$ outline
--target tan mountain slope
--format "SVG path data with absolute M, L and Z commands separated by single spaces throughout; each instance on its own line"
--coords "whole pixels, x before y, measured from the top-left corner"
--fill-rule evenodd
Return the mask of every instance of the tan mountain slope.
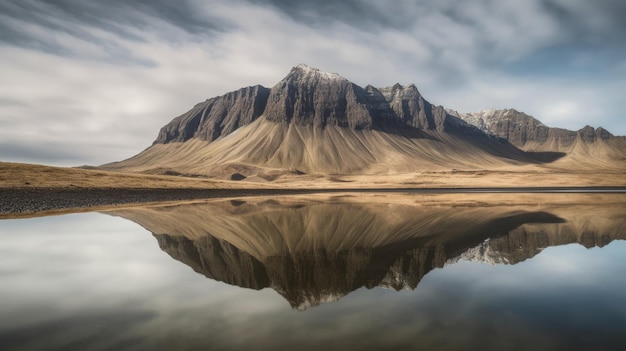
M 215 175 L 237 171 L 250 174 L 257 168 L 273 168 L 312 173 L 348 174 L 353 173 L 376 174 L 419 170 L 496 168 L 508 165 L 519 165 L 535 161 L 510 145 L 498 143 L 483 137 L 467 137 L 461 138 L 451 134 L 434 131 L 407 131 L 399 129 L 393 133 L 374 130 L 345 128 L 332 125 L 320 128 L 290 123 L 277 123 L 261 118 L 251 124 L 211 143 L 196 139 L 181 143 L 156 144 L 131 159 L 115 164 L 108 165 L 107 169 L 150 173 L 163 168 L 172 169 L 184 174 L 208 174 Z

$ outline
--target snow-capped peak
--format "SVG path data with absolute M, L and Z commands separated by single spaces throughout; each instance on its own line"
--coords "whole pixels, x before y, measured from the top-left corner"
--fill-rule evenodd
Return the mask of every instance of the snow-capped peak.
M 317 76 L 324 79 L 333 80 L 343 80 L 345 79 L 336 73 L 326 72 L 313 67 L 311 67 L 303 63 L 299 64 L 293 68 L 292 72 L 296 72 L 301 74 L 306 77 Z
M 464 252 L 458 256 L 448 259 L 445 263 L 445 265 L 449 265 L 457 263 L 461 261 L 478 262 L 483 262 L 492 265 L 509 264 L 509 260 L 500 253 L 494 250 L 493 249 L 490 244 L 490 239 L 487 239 L 475 247 L 468 249 Z
M 480 129 L 484 132 L 489 133 L 491 126 L 501 120 L 508 116 L 518 112 L 512 109 L 488 109 L 475 112 L 464 113 L 460 113 L 457 111 L 448 109 L 446 112 L 465 121 L 470 124 L 475 126 Z
M 306 310 L 311 307 L 318 306 L 322 304 L 335 302 L 342 298 L 344 295 L 340 294 L 336 294 L 328 293 L 329 294 L 318 297 L 304 296 L 303 301 L 298 305 L 294 307 L 298 310 L 302 311 Z

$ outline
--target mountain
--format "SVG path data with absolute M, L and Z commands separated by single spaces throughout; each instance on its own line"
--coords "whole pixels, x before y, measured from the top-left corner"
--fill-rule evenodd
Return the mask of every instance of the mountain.
M 502 139 L 527 152 L 561 152 L 567 155 L 561 162 L 565 161 L 579 166 L 587 164 L 593 168 L 601 165 L 610 167 L 615 166 L 623 167 L 623 163 L 626 158 L 626 137 L 617 137 L 601 127 L 595 129 L 589 125 L 577 131 L 549 127 L 533 117 L 513 109 L 492 109 L 472 113 L 461 113 L 451 110 L 446 110 L 450 114 L 460 118 L 484 132 Z
M 527 165 L 542 165 L 564 158 L 574 162 L 561 163 L 572 170 L 583 165 L 614 167 L 616 159 L 622 170 L 626 161 L 626 138 L 613 136 L 605 130 L 585 128 L 577 132 L 547 127 L 537 120 L 514 110 L 496 110 L 472 114 L 461 114 L 429 103 L 413 84 L 376 88 L 370 85 L 363 88 L 334 73 L 324 72 L 302 64 L 292 68 L 288 75 L 270 89 L 258 85 L 241 89 L 201 102 L 162 128 L 152 146 L 130 159 L 101 166 L 108 170 L 150 173 L 212 176 L 238 180 L 254 177 L 258 180 L 273 180 L 285 174 L 392 174 L 423 171 L 499 169 Z
M 128 160 L 104 165 L 103 169 L 134 172 L 221 176 L 228 177 L 237 174 L 243 178 L 276 170 L 296 173 L 347 174 L 386 174 L 392 172 L 409 172 L 420 170 L 489 168 L 543 162 L 534 155 L 523 152 L 506 141 L 488 136 L 478 128 L 449 113 L 443 107 L 430 104 L 413 85 L 403 86 L 399 84 L 384 88 L 361 87 L 336 74 L 324 72 L 304 65 L 298 65 L 291 70 L 287 76 L 270 89 L 259 86 L 244 88 L 200 103 L 162 128 L 152 146 Z
M 387 88 L 377 89 L 369 85 L 364 89 L 350 82 L 337 74 L 325 72 L 302 64 L 293 68 L 289 74 L 271 89 L 258 86 L 243 88 L 219 97 L 215 97 L 197 105 L 162 128 L 154 144 L 165 144 L 175 142 L 184 142 L 191 139 L 210 141 L 226 136 L 238 128 L 248 125 L 262 116 L 268 121 L 321 128 L 336 126 L 357 130 L 383 129 L 392 127 L 443 130 L 448 115 L 443 108 L 430 105 L 420 94 L 414 84 L 404 87 L 399 84 Z
M 184 205 L 149 207 L 117 210 L 108 213 L 134 221 L 153 233 L 162 251 L 208 278 L 251 289 L 272 288 L 286 299 L 292 307 L 301 310 L 327 302 L 335 301 L 361 287 L 371 288 L 414 289 L 429 271 L 463 260 L 477 261 L 492 264 L 515 264 L 535 256 L 547 247 L 575 243 L 588 247 L 603 246 L 617 239 L 626 239 L 623 200 L 596 198 L 595 205 L 547 204 L 538 199 L 541 209 L 532 201 L 526 204 L 496 204 L 476 207 L 470 203 L 464 204 L 455 196 L 452 201 L 402 196 L 380 197 L 316 197 L 269 199 L 225 200 Z M 588 196 L 580 199 L 592 200 Z

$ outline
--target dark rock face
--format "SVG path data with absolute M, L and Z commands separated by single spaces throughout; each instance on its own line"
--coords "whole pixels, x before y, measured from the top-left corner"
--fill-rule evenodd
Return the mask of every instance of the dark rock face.
M 569 147 L 576 141 L 577 133 L 569 130 L 557 128 L 551 128 L 544 125 L 539 121 L 531 116 L 525 114 L 514 110 L 509 110 L 510 112 L 502 119 L 491 125 L 488 131 L 492 134 L 505 139 L 515 146 L 521 147 L 530 142 L 544 143 L 551 140 L 564 147 Z
M 369 129 L 372 125 L 372 119 L 367 108 L 367 97 L 363 89 L 341 77 L 335 74 L 323 72 L 303 65 L 299 65 L 291 70 L 287 76 L 272 88 L 266 109 L 265 116 L 269 121 L 294 123 L 302 125 L 313 125 L 317 127 L 323 127 L 327 125 L 334 125 L 356 129 Z
M 606 130 L 600 127 L 596 129 L 588 125 L 576 132 L 581 138 L 584 142 L 591 143 L 595 142 L 601 139 L 607 140 L 615 137 Z
M 488 130 L 492 134 L 505 139 L 515 145 L 523 145 L 530 141 L 545 142 L 548 138 L 550 133 L 550 129 L 534 118 L 523 113 L 512 111 L 491 125 Z M 561 131 L 565 133 L 559 133 L 555 136 L 564 138 L 567 144 L 571 144 L 575 139 L 575 135 L 571 135 L 564 130 Z
M 402 125 L 420 129 L 431 129 L 443 130 L 447 114 L 442 107 L 432 105 L 422 97 L 415 85 L 412 84 L 405 87 L 399 84 L 393 85 L 395 86 L 377 89 L 371 86 L 366 88 L 370 97 L 370 101 L 374 107 L 375 114 L 382 123 L 386 122 L 393 121 Z
M 154 235 L 163 251 L 192 268 L 196 272 L 202 274 L 208 278 L 247 288 L 259 290 L 269 286 L 270 282 L 263 264 L 252 256 L 240 250 L 227 242 L 215 238 L 210 235 L 194 241 L 187 238 L 165 235 Z
M 154 143 L 184 142 L 192 138 L 197 138 L 208 141 L 212 141 L 252 122 L 263 114 L 270 90 L 258 85 L 251 87 L 246 87 L 219 97 L 215 97 L 198 104 L 186 113 L 176 118 L 161 129 L 157 138 Z
M 573 131 L 560 128 L 553 128 L 546 126 L 538 120 L 531 116 L 513 109 L 507 109 L 505 110 L 494 110 L 475 113 L 463 114 L 459 114 L 460 117 L 469 123 L 481 128 L 486 133 L 499 137 L 520 148 L 524 148 L 528 144 L 545 144 L 549 143 L 551 147 L 560 148 L 567 148 L 573 145 L 578 138 L 586 143 L 593 143 L 600 139 L 607 140 L 615 137 L 603 128 L 594 129 L 593 127 L 587 126 L 577 131 Z
M 374 248 L 364 248 L 338 252 L 331 252 L 320 250 L 300 254 L 269 257 L 262 262 L 225 241 L 209 236 L 196 240 L 162 234 L 154 235 L 160 247 L 173 258 L 189 266 L 195 271 L 209 278 L 232 285 L 259 290 L 270 286 L 283 296 L 293 308 L 302 309 L 318 305 L 322 302 L 336 300 L 361 287 L 373 288 L 377 286 L 385 286 L 399 290 L 407 288 L 415 289 L 425 274 L 436 268 L 443 267 L 447 257 L 443 247 L 437 248 L 433 247 L 415 248 L 415 242 L 406 242 Z M 391 280 L 390 269 L 401 275 Z
M 264 115 L 267 120 L 279 123 L 292 123 L 323 128 L 330 125 L 354 129 L 368 129 L 387 130 L 395 128 L 445 131 L 453 127 L 475 128 L 459 119 L 448 114 L 443 107 L 432 105 L 422 97 L 415 85 L 403 86 L 399 84 L 389 87 L 379 89 L 369 86 L 364 89 L 336 74 L 323 72 L 305 65 L 298 65 L 283 79 L 270 89 L 259 86 L 244 88 L 219 97 L 212 98 L 197 105 L 162 128 L 155 143 L 183 142 L 193 138 L 209 141 L 225 136 Z
M 496 237 L 491 239 L 488 244 L 494 252 L 498 252 L 505 261 L 510 264 L 517 264 L 535 256 L 548 247 L 565 245 L 573 243 L 577 243 L 587 248 L 604 247 L 616 239 L 611 234 L 586 229 L 581 232 L 575 230 L 570 226 L 565 225 L 563 226 L 556 226 L 551 232 L 543 231 L 535 231 L 523 226 L 510 231 L 507 236 Z

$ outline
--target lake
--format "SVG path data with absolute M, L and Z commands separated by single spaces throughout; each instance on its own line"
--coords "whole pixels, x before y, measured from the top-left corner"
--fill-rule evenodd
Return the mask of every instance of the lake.
M 366 193 L 238 198 L 118 208 L 107 211 L 0 221 L 0 350 L 364 350 L 449 349 L 520 350 L 622 350 L 626 336 L 626 194 L 370 194 Z

